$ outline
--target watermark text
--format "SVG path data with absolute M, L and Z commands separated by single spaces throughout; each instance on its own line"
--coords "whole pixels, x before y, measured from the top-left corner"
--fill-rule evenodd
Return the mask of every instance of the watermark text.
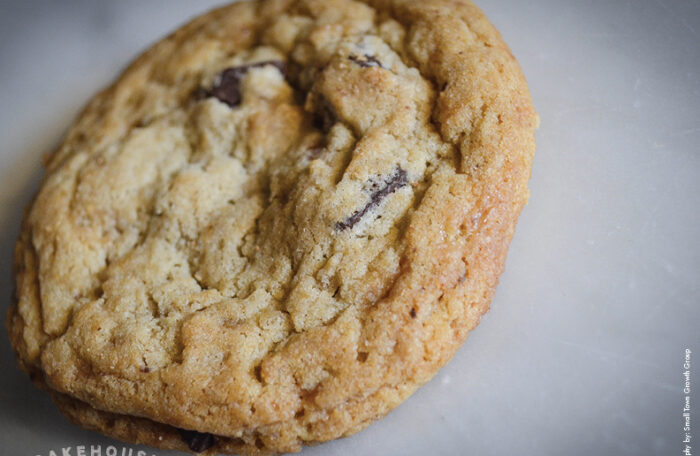
M 683 427 L 682 454 L 686 456 L 693 456 L 691 441 L 692 441 L 691 424 L 691 358 L 692 352 L 689 348 L 685 348 L 682 377 L 683 375 L 683 392 L 684 396 L 682 413 L 683 421 L 682 419 Z

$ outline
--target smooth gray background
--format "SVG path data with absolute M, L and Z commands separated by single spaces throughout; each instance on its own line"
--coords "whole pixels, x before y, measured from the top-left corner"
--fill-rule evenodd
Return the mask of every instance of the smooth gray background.
M 434 379 L 388 417 L 355 436 L 306 450 L 303 455 L 680 455 L 682 423 L 682 365 L 684 348 L 692 348 L 694 390 L 700 389 L 700 286 L 700 203 L 700 1 L 483 0 L 481 5 L 505 37 L 524 69 L 542 121 L 531 184 L 531 202 L 524 210 L 492 309 L 455 358 Z M 12 298 L 11 257 L 22 209 L 36 190 L 41 173 L 39 158 L 51 149 L 87 99 L 151 42 L 217 1 L 49 1 L 0 1 L 0 305 L 5 310 Z M 70 425 L 15 367 L 5 333 L 0 338 L 0 455 L 35 455 L 83 444 L 122 445 Z M 694 451 L 700 455 L 700 395 L 692 393 Z

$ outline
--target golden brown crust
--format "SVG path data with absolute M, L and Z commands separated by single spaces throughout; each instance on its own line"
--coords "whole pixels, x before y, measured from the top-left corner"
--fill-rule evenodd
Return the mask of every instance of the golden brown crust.
M 302 444 L 350 435 L 394 408 L 447 362 L 488 308 L 520 210 L 526 201 L 537 119 L 521 70 L 496 30 L 473 4 L 459 0 L 376 0 L 367 5 L 346 0 L 276 1 L 229 5 L 194 20 L 138 58 L 117 82 L 90 103 L 47 164 L 48 174 L 26 219 L 16 248 L 17 302 L 8 312 L 8 331 L 22 368 L 49 386 L 61 410 L 78 423 L 123 439 L 168 448 L 178 446 L 172 426 L 215 434 L 232 443 L 218 451 L 298 451 Z M 237 66 L 241 105 L 195 95 L 222 82 L 221 70 Z

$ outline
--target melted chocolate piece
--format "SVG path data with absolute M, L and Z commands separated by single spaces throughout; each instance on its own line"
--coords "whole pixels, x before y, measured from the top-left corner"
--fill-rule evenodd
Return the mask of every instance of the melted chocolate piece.
M 310 149 L 309 150 L 307 156 L 308 160 L 314 160 L 317 158 L 324 152 L 325 148 L 317 146 Z
M 178 429 L 182 439 L 192 451 L 199 453 L 211 448 L 216 443 L 216 439 L 214 435 L 207 433 L 202 433 L 195 431 L 186 430 L 182 429 Z
M 326 133 L 330 130 L 333 125 L 337 122 L 338 117 L 334 107 L 324 96 L 318 96 L 316 103 L 316 109 L 314 113 L 314 126 Z
M 240 91 L 240 82 L 250 69 L 263 67 L 269 65 L 276 67 L 282 74 L 285 74 L 285 63 L 281 61 L 265 61 L 226 69 L 220 74 L 211 90 L 205 91 L 205 97 L 214 97 L 232 107 L 238 106 L 241 102 L 242 97 Z
M 373 56 L 364 54 L 360 57 L 350 54 L 349 59 L 358 65 L 364 68 L 371 67 L 377 67 L 384 68 L 380 61 Z
M 361 209 L 356 211 L 343 221 L 336 222 L 335 228 L 340 231 L 353 227 L 358 222 L 371 210 L 377 206 L 389 195 L 393 193 L 400 188 L 408 184 L 407 172 L 398 166 L 396 172 L 386 181 L 380 187 L 377 183 L 372 186 L 372 191 L 369 202 Z

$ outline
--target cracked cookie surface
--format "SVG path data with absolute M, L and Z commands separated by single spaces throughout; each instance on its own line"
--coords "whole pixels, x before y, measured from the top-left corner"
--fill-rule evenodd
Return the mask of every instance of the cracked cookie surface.
M 526 201 L 537 119 L 521 70 L 497 32 L 473 4 L 460 0 L 376 0 L 273 0 L 229 5 L 193 20 L 138 58 L 111 87 L 94 97 L 46 164 L 48 173 L 25 218 L 16 250 L 17 301 L 8 312 L 8 331 L 21 366 L 54 396 L 60 408 L 76 422 L 124 439 L 171 447 L 186 443 L 191 450 L 253 453 L 298 451 L 302 444 L 324 441 L 354 433 L 394 408 L 448 361 L 489 306 L 519 212 Z

